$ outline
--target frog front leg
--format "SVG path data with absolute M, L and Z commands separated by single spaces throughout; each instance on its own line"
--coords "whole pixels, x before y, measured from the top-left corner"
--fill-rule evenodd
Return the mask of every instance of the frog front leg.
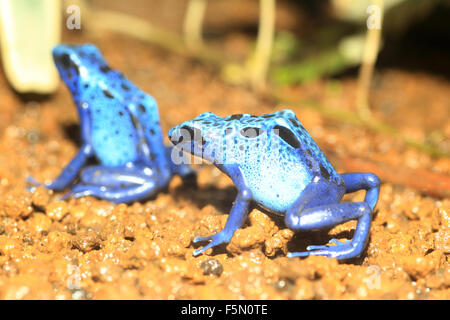
M 171 175 L 179 175 L 182 179 L 184 183 L 192 187 L 197 187 L 197 175 L 196 173 L 189 164 L 177 160 L 182 160 L 178 158 L 175 162 L 173 157 L 174 157 L 173 153 L 180 152 L 172 146 L 166 146 L 165 148 L 167 160 L 170 167 Z
M 365 201 L 353 203 L 351 202 L 339 203 L 339 198 L 328 196 L 334 193 L 333 189 L 338 187 L 327 182 L 311 183 L 302 193 L 299 198 L 289 210 L 286 214 L 286 223 L 289 228 L 295 231 L 308 230 L 330 229 L 335 226 L 351 220 L 358 220 L 353 240 L 342 243 L 333 238 L 330 242 L 335 246 L 324 245 L 318 246 L 308 246 L 306 252 L 297 252 L 288 254 L 289 257 L 301 257 L 311 255 L 323 255 L 340 259 L 345 259 L 357 257 L 362 253 L 366 245 L 368 239 L 373 211 L 378 199 L 380 181 L 376 175 L 369 173 L 355 173 L 353 174 L 343 174 L 342 177 L 346 185 L 345 192 L 350 193 L 362 189 L 366 190 Z M 319 203 L 315 200 L 314 206 L 310 204 L 311 199 L 319 199 Z M 325 202 L 318 206 L 321 200 Z
M 238 190 L 238 194 L 230 212 L 230 213 L 223 230 L 213 235 L 204 237 L 197 237 L 192 241 L 195 243 L 206 241 L 210 241 L 209 244 L 202 248 L 194 251 L 192 255 L 196 256 L 210 248 L 214 247 L 223 243 L 228 243 L 237 229 L 241 228 L 246 218 L 252 198 L 252 194 L 246 183 L 241 171 L 238 167 L 233 167 L 227 170 L 231 178 L 235 184 Z
M 90 141 L 90 132 L 91 128 L 89 114 L 89 108 L 79 108 L 80 112 L 80 118 L 81 134 L 82 144 L 79 151 L 75 156 L 69 163 L 62 171 L 58 177 L 52 182 L 47 184 L 40 183 L 30 176 L 27 177 L 27 182 L 35 186 L 39 186 L 44 185 L 48 189 L 57 191 L 61 191 L 68 187 L 72 182 L 78 175 L 80 171 L 88 159 L 94 155 L 94 151 L 91 145 L 88 141 Z
M 155 194 L 158 190 L 167 185 L 159 176 L 159 174 L 150 168 L 142 165 L 134 165 L 131 164 L 119 167 L 91 166 L 84 169 L 80 176 L 81 183 L 74 185 L 69 192 L 64 195 L 61 199 L 65 199 L 70 196 L 77 198 L 87 196 L 94 196 L 101 199 L 108 200 L 115 203 L 129 203 L 142 200 L 150 197 Z

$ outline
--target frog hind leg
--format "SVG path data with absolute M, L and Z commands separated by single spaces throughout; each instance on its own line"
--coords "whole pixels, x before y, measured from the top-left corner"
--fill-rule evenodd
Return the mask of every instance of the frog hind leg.
M 286 214 L 286 223 L 288 227 L 295 231 L 329 229 L 335 226 L 351 220 L 358 220 L 353 240 L 342 243 L 334 239 L 329 242 L 336 245 L 332 245 L 308 246 L 306 252 L 293 252 L 288 254 L 289 257 L 302 257 L 312 255 L 322 255 L 339 259 L 347 259 L 359 256 L 363 251 L 366 245 L 368 239 L 373 211 L 378 199 L 380 181 L 374 174 L 368 173 L 353 173 L 351 174 L 343 174 L 342 177 L 345 183 L 345 193 L 350 193 L 362 189 L 366 190 L 365 200 L 361 202 L 349 202 L 339 203 L 339 198 L 332 199 L 328 196 L 333 193 L 333 186 L 329 183 L 313 183 L 308 186 Z M 320 200 L 324 200 L 329 203 L 320 203 Z M 313 199 L 314 205 L 308 203 Z
M 161 177 L 166 180 L 170 180 L 171 174 L 169 164 L 167 160 L 160 121 L 157 103 L 155 99 L 148 94 L 143 92 L 129 81 L 125 82 L 130 89 L 125 96 L 127 103 L 133 101 L 126 106 L 132 115 L 134 123 L 136 127 L 136 131 L 141 140 L 145 140 L 146 142 L 141 149 L 144 156 L 141 160 L 145 162 L 150 158 L 149 166 L 156 167 L 161 171 Z M 139 103 L 135 103 L 135 101 L 139 101 Z
M 98 166 L 86 167 L 80 176 L 81 182 L 72 186 L 70 191 L 61 198 L 66 199 L 71 196 L 75 198 L 86 196 L 93 196 L 116 203 L 129 203 L 146 199 L 156 194 L 161 187 L 158 183 L 158 173 L 147 167 L 139 165 L 114 167 Z
M 154 170 L 142 165 L 129 164 L 129 165 L 114 167 L 109 167 L 102 165 L 94 165 L 84 168 L 80 174 L 80 180 L 82 184 L 101 186 L 112 188 L 117 187 L 123 188 L 146 183 L 149 181 L 155 181 L 157 176 Z

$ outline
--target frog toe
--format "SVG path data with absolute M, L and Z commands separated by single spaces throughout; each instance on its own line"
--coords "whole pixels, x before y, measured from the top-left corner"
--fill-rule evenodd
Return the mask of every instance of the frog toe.
M 337 239 L 334 238 L 330 240 L 328 244 L 331 244 L 340 245 L 343 243 Z M 344 239 L 344 244 L 351 242 L 350 240 L 346 239 Z
M 326 245 L 314 245 L 308 246 L 306 252 L 299 252 L 289 253 L 287 257 L 302 257 L 311 255 L 326 256 L 332 258 L 343 259 L 347 259 L 356 257 L 360 255 L 361 251 L 359 246 L 353 246 L 351 240 L 344 243 L 340 242 L 336 239 L 332 239 L 329 243 L 336 243 L 332 246 Z
M 193 243 L 195 243 L 207 241 L 212 240 L 213 235 L 209 236 L 201 237 L 199 236 L 193 239 Z
M 298 252 L 291 252 L 286 255 L 290 258 L 295 257 L 305 257 L 313 255 L 322 256 L 332 257 L 332 254 L 327 250 L 321 249 L 313 250 L 309 250 L 311 246 L 310 246 L 306 249 L 310 251 Z M 318 247 L 323 247 L 321 246 L 315 246 Z
M 307 251 L 305 252 L 291 252 L 287 253 L 287 257 L 289 258 L 298 257 L 306 257 L 312 254 L 310 253 L 312 252 L 307 252 Z
M 318 250 L 326 250 L 331 246 L 325 245 L 310 245 L 309 247 L 308 245 L 306 249 L 309 251 Z
M 38 181 L 31 176 L 27 176 L 26 179 L 27 183 L 31 184 L 34 187 L 44 186 L 45 184 Z
M 330 246 L 330 244 L 338 246 L 347 244 L 352 241 L 345 239 L 345 242 L 343 243 L 338 240 L 333 238 L 333 239 L 330 240 L 327 245 L 311 245 L 307 247 L 308 252 L 309 251 L 314 250 L 328 250 L 328 249 L 333 247 L 334 246 Z
M 60 200 L 66 200 L 71 197 L 76 199 L 77 198 L 88 196 L 92 194 L 91 190 L 89 190 L 88 186 L 79 185 L 75 185 L 72 189 L 64 194 L 60 197 Z
M 225 234 L 221 232 L 218 233 L 210 236 L 202 237 L 196 237 L 193 241 L 193 243 L 203 242 L 206 241 L 210 241 L 207 245 L 193 252 L 193 255 L 196 256 L 207 250 L 211 248 L 219 245 L 223 243 L 229 242 L 230 238 L 230 237 Z
M 26 187 L 26 190 L 32 193 L 37 189 L 37 187 L 43 186 L 47 186 L 45 184 L 40 182 L 36 180 L 31 176 L 27 176 L 26 178 L 26 182 L 32 186 L 30 186 Z
M 193 250 L 193 255 L 196 256 L 197 256 L 209 249 L 215 246 L 216 245 L 211 242 L 209 244 L 201 248 L 194 251 Z

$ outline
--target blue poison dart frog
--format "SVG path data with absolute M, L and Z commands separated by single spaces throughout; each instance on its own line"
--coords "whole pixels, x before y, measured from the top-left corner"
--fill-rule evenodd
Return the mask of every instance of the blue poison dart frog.
M 231 178 L 238 190 L 237 196 L 223 230 L 216 234 L 204 237 L 195 237 L 194 243 L 209 241 L 203 248 L 194 251 L 195 256 L 208 249 L 230 241 L 235 231 L 243 225 L 251 204 L 255 204 L 264 210 L 284 216 L 286 226 L 295 232 L 324 229 L 330 229 L 349 220 L 358 220 L 353 240 L 342 243 L 333 238 L 328 245 L 309 245 L 305 252 L 291 252 L 288 257 L 301 257 L 311 255 L 322 255 L 339 259 L 353 258 L 361 255 L 367 243 L 373 210 L 378 200 L 380 179 L 372 173 L 354 173 L 338 174 L 291 110 L 284 110 L 264 115 L 237 114 L 223 118 L 211 113 L 204 113 L 171 129 L 168 136 L 176 147 L 173 151 L 184 151 L 200 157 L 212 163 Z M 344 194 L 354 192 L 361 189 L 366 190 L 365 200 L 361 202 L 340 202 Z
M 126 203 L 142 200 L 152 196 L 160 190 L 166 188 L 171 178 L 177 174 L 186 180 L 195 183 L 195 174 L 188 165 L 175 165 L 171 160 L 172 147 L 164 146 L 157 105 L 154 98 L 141 90 L 117 71 L 110 68 L 98 49 L 93 44 L 75 45 L 60 44 L 53 49 L 53 57 L 60 75 L 71 92 L 80 118 L 81 146 L 76 155 L 53 182 L 45 185 L 47 188 L 59 191 L 69 187 L 70 191 L 64 195 L 63 199 L 70 197 L 92 196 L 118 203 Z M 94 157 L 98 160 L 99 164 L 85 167 L 87 160 Z M 40 184 L 29 176 L 28 181 L 36 186 Z M 78 176 L 79 182 L 73 183 Z

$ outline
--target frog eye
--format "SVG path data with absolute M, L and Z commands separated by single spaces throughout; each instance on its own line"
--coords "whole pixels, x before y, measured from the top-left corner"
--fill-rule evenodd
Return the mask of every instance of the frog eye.
M 246 127 L 240 130 L 240 134 L 246 138 L 254 138 L 260 135 L 264 132 L 264 129 L 253 127 Z
M 68 53 L 63 53 L 63 54 L 54 56 L 55 62 L 57 62 L 64 70 L 68 71 L 73 70 L 79 75 L 80 73 L 78 65 L 73 61 Z
M 100 66 L 100 70 L 102 73 L 106 73 L 112 70 L 109 66 L 105 64 L 105 65 Z
M 202 145 L 205 144 L 206 141 L 204 141 L 202 134 L 200 129 L 188 126 L 185 125 L 180 128 L 182 135 L 181 134 L 180 139 L 183 138 L 183 139 L 189 136 L 190 141 L 194 141 L 198 142 Z
M 276 134 L 283 140 L 295 149 L 299 148 L 300 146 L 300 142 L 292 131 L 285 127 L 277 125 L 273 127 L 274 133 Z
M 59 63 L 60 62 L 64 69 L 69 69 L 71 67 L 72 63 L 72 62 L 69 55 L 67 53 L 63 53 L 58 59 Z

